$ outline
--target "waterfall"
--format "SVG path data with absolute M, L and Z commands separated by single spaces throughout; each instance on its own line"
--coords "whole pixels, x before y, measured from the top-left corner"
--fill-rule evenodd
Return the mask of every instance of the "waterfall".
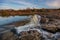
M 34 27 L 40 26 L 39 20 L 40 21 L 41 20 L 41 16 L 37 15 L 33 15 L 35 16 L 32 16 L 30 22 L 22 26 L 17 27 L 13 28 L 16 29 L 17 34 L 18 34 L 23 31 L 29 31 L 30 29 L 31 28 L 35 30 Z M 30 17 L 30 16 L 29 15 L 29 17 Z
M 37 30 L 40 34 L 41 35 L 42 35 L 43 40 L 57 40 L 55 39 L 60 38 L 60 32 L 59 32 L 55 34 L 48 32 L 42 29 L 40 23 L 39 23 L 41 19 L 41 16 L 39 15 L 32 15 L 34 16 L 29 16 L 30 18 L 30 22 L 22 26 L 16 27 L 14 27 L 14 29 L 17 35 L 21 34 L 19 33 L 23 31 L 24 31 Z M 20 35 L 20 37 L 21 37 L 21 36 Z
M 40 23 L 41 17 L 40 15 L 35 15 L 33 16 L 32 17 L 30 21 L 30 24 L 35 24 L 35 26 L 38 26 L 39 25 L 40 27 L 39 23 L 40 25 L 39 21 Z

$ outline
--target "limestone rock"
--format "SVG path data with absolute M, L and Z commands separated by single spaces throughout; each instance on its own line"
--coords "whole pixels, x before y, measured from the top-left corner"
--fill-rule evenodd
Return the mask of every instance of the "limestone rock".
M 43 26 L 42 24 L 42 29 L 48 30 L 54 32 L 57 30 L 57 29 L 56 25 L 50 24 L 44 24 Z
M 1 37 L 0 35 L 1 40 L 16 40 L 16 38 L 12 32 L 8 32 L 1 34 Z
M 47 18 L 42 17 L 40 22 L 43 23 L 48 23 L 49 21 L 49 19 Z
M 31 31 L 23 32 L 22 31 L 21 36 L 20 40 L 41 40 L 41 34 L 35 30 L 29 30 Z

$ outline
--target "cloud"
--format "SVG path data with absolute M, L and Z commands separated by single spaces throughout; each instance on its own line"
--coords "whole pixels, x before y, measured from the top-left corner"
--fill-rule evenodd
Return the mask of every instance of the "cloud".
M 12 1 L 19 4 L 22 4 L 28 7 L 36 7 L 38 5 L 35 5 L 35 4 L 23 1 Z
M 21 9 L 29 7 L 30 8 L 36 7 L 35 8 L 38 6 L 36 5 L 35 4 L 24 1 L 20 0 L 5 0 L 5 2 L 0 5 L 0 9 L 17 9 L 21 8 Z M 12 6 L 16 6 L 16 8 L 14 7 Z M 13 4 L 14 3 L 16 4 Z M 18 4 L 20 5 L 17 5 Z M 22 4 L 22 5 L 21 6 L 21 4 Z
M 46 3 L 47 6 L 49 7 L 56 8 L 60 8 L 60 0 L 51 0 L 51 1 Z
M 0 7 L 0 9 L 8 9 L 13 8 L 7 4 L 2 4 Z
M 0 6 L 0 9 L 13 9 L 17 10 L 20 9 L 24 9 L 28 7 L 24 6 L 19 6 L 17 7 L 11 6 L 8 4 L 4 4 Z

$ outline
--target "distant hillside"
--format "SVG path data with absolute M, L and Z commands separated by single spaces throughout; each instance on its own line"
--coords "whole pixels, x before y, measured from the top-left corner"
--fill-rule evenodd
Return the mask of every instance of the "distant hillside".
M 11 16 L 20 15 L 18 16 L 23 15 L 33 15 L 33 14 L 46 15 L 53 16 L 60 17 L 60 9 L 46 9 L 42 8 L 44 9 L 30 9 L 18 10 L 11 10 L 13 9 L 5 10 L 0 10 L 0 16 Z

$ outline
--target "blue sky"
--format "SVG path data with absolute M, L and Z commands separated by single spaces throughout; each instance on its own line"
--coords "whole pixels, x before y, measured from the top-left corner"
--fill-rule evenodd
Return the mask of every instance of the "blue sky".
M 60 0 L 0 0 L 0 9 L 19 9 L 32 8 L 60 8 Z

